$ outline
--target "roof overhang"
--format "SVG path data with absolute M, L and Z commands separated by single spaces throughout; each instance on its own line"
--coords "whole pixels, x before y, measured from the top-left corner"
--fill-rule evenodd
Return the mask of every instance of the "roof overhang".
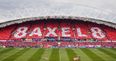
M 0 24 L 0 28 L 4 27 L 15 24 L 19 24 L 27 21 L 33 21 L 37 20 L 50 19 L 64 19 L 77 20 L 87 21 L 99 24 L 104 24 L 105 25 L 116 29 L 116 23 L 109 22 L 102 20 L 90 18 L 81 17 L 67 16 L 40 16 L 42 17 L 37 17 L 25 18 L 13 20 L 1 23 Z

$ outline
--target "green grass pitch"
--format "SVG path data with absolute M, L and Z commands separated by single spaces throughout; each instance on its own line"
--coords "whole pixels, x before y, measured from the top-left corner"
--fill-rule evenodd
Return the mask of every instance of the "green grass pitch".
M 116 61 L 116 49 L 114 48 L 47 48 L 49 49 L 43 48 L 0 48 L 0 61 L 72 61 L 72 58 L 77 55 L 78 56 L 80 56 L 80 60 L 83 61 Z

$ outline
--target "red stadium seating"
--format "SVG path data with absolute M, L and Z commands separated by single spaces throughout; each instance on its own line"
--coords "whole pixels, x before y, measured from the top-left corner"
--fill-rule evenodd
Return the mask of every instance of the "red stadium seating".
M 33 47 L 37 46 L 46 48 L 51 47 L 74 47 L 72 48 L 79 47 L 85 48 L 94 47 L 116 47 L 116 29 L 114 29 L 110 27 L 103 25 L 95 24 L 95 23 L 79 21 L 73 21 L 75 22 L 71 21 L 63 20 L 56 21 L 58 20 L 50 20 L 46 21 L 37 21 L 25 22 L 20 24 L 16 24 L 2 28 L 0 28 L 0 45 L 3 46 L 7 46 L 24 47 Z M 106 35 L 102 37 L 104 38 L 94 38 L 96 37 L 92 35 L 95 34 L 97 35 L 95 36 L 97 36 Z M 93 33 L 91 29 L 92 29 L 92 27 L 100 29 L 100 30 L 95 29 L 93 30 L 97 33 Z M 18 37 L 23 34 L 24 34 L 24 33 L 26 34 L 21 37 Z M 101 33 L 101 35 L 97 32 L 100 31 Z M 22 28 L 20 27 L 25 27 L 28 29 Z M 19 29 L 20 28 L 22 29 Z M 35 29 L 36 28 L 38 29 Z M 25 32 L 22 32 L 23 31 Z

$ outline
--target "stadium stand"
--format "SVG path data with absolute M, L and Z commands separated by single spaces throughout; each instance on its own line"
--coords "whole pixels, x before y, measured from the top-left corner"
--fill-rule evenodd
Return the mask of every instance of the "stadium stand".
M 100 47 L 115 48 L 116 46 L 116 29 L 114 29 L 110 27 L 100 24 L 90 23 L 92 22 L 76 21 L 59 20 L 47 20 L 43 21 L 35 20 L 37 21 L 33 21 L 25 22 L 20 24 L 16 24 L 5 27 L 0 29 L 0 44 L 1 46 L 12 47 L 34 47 L 55 48 L 65 47 L 66 48 L 95 48 Z

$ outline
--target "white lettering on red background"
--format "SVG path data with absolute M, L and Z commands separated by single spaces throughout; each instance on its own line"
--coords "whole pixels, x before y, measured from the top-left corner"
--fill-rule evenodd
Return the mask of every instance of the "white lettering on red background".
M 103 32 L 99 27 L 92 27 L 90 28 L 91 34 L 94 38 L 98 38 L 101 39 L 106 37 L 106 36 Z M 28 35 L 27 33 L 28 29 L 28 27 L 19 27 L 16 31 L 16 33 L 14 35 L 15 38 L 22 38 Z M 61 37 L 71 37 L 71 30 L 70 32 L 71 28 L 69 27 L 62 27 L 61 30 L 61 35 L 62 33 Z M 43 32 L 41 32 L 41 28 L 39 27 L 34 28 L 31 32 L 32 33 L 28 32 L 30 33 L 29 36 L 37 35 L 38 36 L 42 36 Z M 51 34 L 55 36 L 58 36 L 58 33 L 54 32 L 59 28 L 54 27 L 54 28 L 47 27 L 47 31 L 50 31 L 46 34 L 44 35 L 48 37 L 51 35 Z M 76 27 L 76 32 L 78 32 L 73 34 L 75 34 L 79 37 L 87 37 L 87 35 L 86 34 L 82 34 L 84 33 L 80 30 L 82 29 L 78 27 L 77 29 Z M 44 31 L 46 31 L 45 29 Z
M 16 33 L 14 35 L 15 38 L 20 38 L 25 37 L 27 33 L 26 32 L 28 29 L 28 27 L 19 27 L 16 31 Z
M 104 35 L 102 31 L 100 28 L 96 27 L 92 27 L 91 29 L 92 35 L 94 38 L 99 38 L 100 39 L 105 37 L 105 33 Z
M 47 27 L 48 31 L 49 31 L 46 35 L 48 38 L 50 35 L 51 34 L 55 36 L 57 36 L 57 34 L 55 32 L 57 28 L 55 26 L 53 29 L 49 27 Z
M 38 36 L 42 36 L 42 35 L 41 31 L 39 27 L 35 28 L 31 33 L 31 34 L 28 35 L 30 36 L 37 35 Z
M 70 28 L 68 27 L 64 27 L 60 29 L 62 29 L 62 37 L 70 37 L 71 36 L 70 33 Z

